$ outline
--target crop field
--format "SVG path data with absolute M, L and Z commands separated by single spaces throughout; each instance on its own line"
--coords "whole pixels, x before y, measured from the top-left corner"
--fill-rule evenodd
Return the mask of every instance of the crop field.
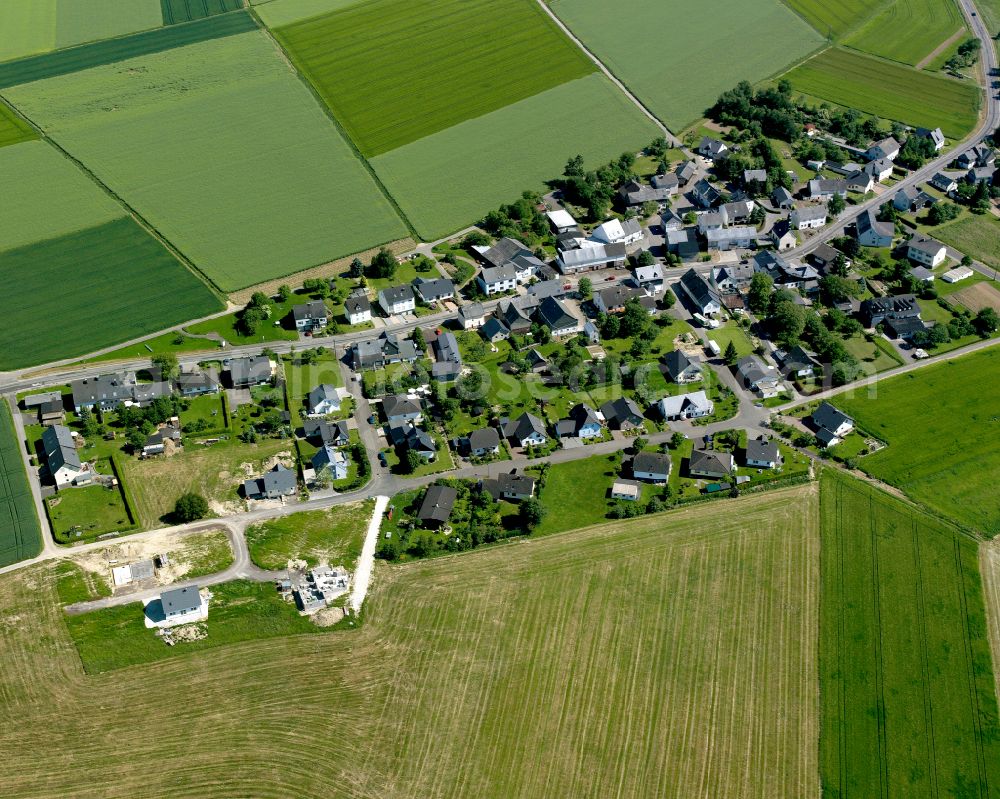
M 781 71 L 823 45 L 825 39 L 779 0 L 723 0 L 713 3 L 709 14 L 699 0 L 624 0 L 615 4 L 613 14 L 604 0 L 552 0 L 551 8 L 567 25 L 656 116 L 674 130 L 681 130 L 702 115 L 722 91 L 732 88 L 739 80 L 759 81 Z M 726 53 L 724 58 L 712 59 L 711 68 L 703 68 L 705 52 Z
M 8 146 L 37 138 L 35 133 L 28 123 L 21 118 L 8 106 L 0 99 L 0 147 Z
M 986 601 L 986 616 L 994 664 L 1000 663 L 1000 541 L 996 540 L 983 544 L 980 548 L 980 568 Z M 1000 669 L 995 668 L 994 673 L 998 695 L 1000 695 Z
M 19 623 L 0 627 L 0 717 L 18 722 L 0 725 L 0 744 L 7 764 L 0 778 L 5 799 L 73 796 L 77 799 L 267 796 L 408 798 L 412 797 L 669 796 L 814 797 L 818 795 L 818 694 L 815 645 L 819 605 L 817 496 L 813 486 L 626 523 L 619 523 L 464 555 L 379 569 L 361 630 L 299 635 L 287 625 L 282 637 L 186 653 L 183 645 L 167 649 L 143 630 L 146 652 L 138 648 L 136 605 L 115 618 L 117 637 L 86 615 L 69 620 L 90 664 L 124 665 L 124 654 L 162 659 L 88 679 L 58 609 L 50 572 L 40 570 L 0 579 L 0 603 Z M 239 607 L 224 593 L 220 634 L 239 641 Z M 260 619 L 266 636 L 285 623 L 277 608 Z M 130 709 L 123 736 L 123 720 L 101 710 L 111 705 Z M 154 759 L 159 768 L 138 771 L 133 764 Z M 289 734 L 290 716 L 307 735 Z M 194 651 L 213 642 L 211 609 L 208 636 Z M 123 641 L 121 659 L 110 642 Z
M 857 396 L 837 395 L 831 401 L 856 420 L 860 428 L 890 443 L 888 447 L 859 461 L 859 466 L 865 471 L 905 491 L 913 499 L 942 514 L 992 537 L 1000 532 L 1000 494 L 993 489 L 994 476 L 1000 472 L 1000 397 L 994 389 L 1000 379 L 1000 351 L 993 348 L 878 382 L 871 396 L 862 388 Z
M 33 557 L 41 551 L 41 530 L 34 501 L 32 497 L 24 464 L 21 456 L 20 442 L 17 438 L 7 402 L 0 400 L 0 567 Z
M 311 81 L 365 157 L 375 156 L 596 71 L 596 66 L 564 36 L 534 0 L 373 0 L 275 30 L 275 34 L 301 72 Z
M 1000 220 L 989 214 L 984 215 L 969 215 L 952 223 L 934 228 L 934 235 L 943 242 L 995 269 L 1000 269 L 1000 248 L 997 243 L 1000 239 Z
M 407 230 L 356 155 L 262 31 L 202 42 L 9 89 L 5 95 L 132 206 L 206 274 L 221 290 L 228 291 L 286 275 L 406 235 Z M 166 29 L 172 31 L 245 16 L 236 12 Z
M 975 542 L 953 528 L 860 481 L 830 472 L 824 474 L 821 492 L 822 517 L 820 647 L 820 693 L 823 698 L 820 757 L 824 796 L 840 799 L 844 797 L 997 796 L 1000 784 L 1000 728 Z
M 834 3 L 830 3 L 823 0 L 785 0 L 788 6 L 799 14 L 823 36 L 832 39 L 837 38 L 857 27 L 875 11 L 871 0 L 844 0 Z
M 5 275 L 7 308 L 0 332 L 0 369 L 8 369 L 80 355 L 126 340 L 138 337 L 220 309 L 222 303 L 204 283 L 131 218 L 124 218 L 0 253 L 0 270 Z M 170 302 L 151 302 L 151 287 L 159 287 Z M 38 324 L 39 319 L 62 320 L 56 324 Z M 77 332 L 67 336 L 67 325 Z
M 0 61 L 72 46 L 99 39 L 120 36 L 150 28 L 160 27 L 162 21 L 160 0 L 61 0 L 4 0 L 0 5 Z
M 911 65 L 917 64 L 957 31 L 965 28 L 965 22 L 955 0 L 894 0 L 853 34 L 844 40 L 844 44 L 853 48 Z
M 922 71 L 864 55 L 850 50 L 835 47 L 826 50 L 783 76 L 790 80 L 795 90 L 819 99 L 860 110 L 866 113 L 916 126 L 941 127 L 947 137 L 960 140 L 975 126 L 980 102 L 980 89 L 973 84 Z
M 580 153 L 590 168 L 596 167 L 626 151 L 636 151 L 657 136 L 657 129 L 604 75 L 592 74 L 455 126 L 372 159 L 370 163 L 420 235 L 429 240 L 444 236 L 473 222 L 501 204 L 517 198 L 525 189 L 542 189 L 544 182 L 561 174 L 568 158 Z
M 974 313 L 978 313 L 982 308 L 991 308 L 1000 314 L 1000 292 L 989 282 L 983 281 L 971 285 L 953 293 L 949 297 Z
M 305 560 L 311 568 L 322 561 L 332 565 L 342 565 L 352 572 L 359 557 L 372 512 L 373 502 L 334 506 L 327 510 L 301 512 L 257 524 L 247 530 L 247 539 L 252 561 L 262 568 L 275 570 L 287 568 L 289 560 Z
M 359 0 L 250 0 L 256 12 L 267 26 L 272 29 L 322 15 L 354 5 Z
M 243 8 L 243 0 L 161 0 L 163 24 L 170 25 L 197 20 L 236 10 Z

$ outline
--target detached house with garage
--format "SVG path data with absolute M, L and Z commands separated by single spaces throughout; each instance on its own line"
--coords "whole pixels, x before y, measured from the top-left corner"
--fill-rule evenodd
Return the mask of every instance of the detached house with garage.
M 455 287 L 452 280 L 443 278 L 426 279 L 418 278 L 411 283 L 413 289 L 423 302 L 427 304 L 431 304 L 453 298 L 455 293 Z
M 706 158 L 713 160 L 720 160 L 729 156 L 729 148 L 725 143 L 717 139 L 705 136 L 698 145 L 698 154 Z
M 656 406 L 662 418 L 666 421 L 686 420 L 708 416 L 714 411 L 714 404 L 708 397 L 704 390 L 685 394 L 665 397 L 658 402 Z
M 774 469 L 782 464 L 782 458 L 779 448 L 775 442 L 764 437 L 757 439 L 748 439 L 745 451 L 745 462 L 747 467 Z
M 544 445 L 548 439 L 544 424 L 538 417 L 526 412 L 516 419 L 510 420 L 501 420 L 501 426 L 504 437 L 512 441 L 518 446 L 523 447 Z
M 358 325 L 371 321 L 371 306 L 365 290 L 360 288 L 352 291 L 345 301 L 344 305 L 347 322 L 351 325 Z
M 576 405 L 569 411 L 567 419 L 560 420 L 556 425 L 556 433 L 558 438 L 577 437 L 585 440 L 600 437 L 603 433 L 603 428 L 594 410 L 588 405 L 581 403 Z
M 720 297 L 705 279 L 693 269 L 689 269 L 680 279 L 674 290 L 681 293 L 680 299 L 688 298 L 702 315 L 713 316 L 720 312 L 722 305 Z
M 307 397 L 307 416 L 314 417 L 319 417 L 339 411 L 341 407 L 341 401 L 337 388 L 329 384 L 321 384 L 310 391 Z
M 327 325 L 329 320 L 329 312 L 325 303 L 321 300 L 315 300 L 307 303 L 294 305 L 292 309 L 292 315 L 297 331 L 301 333 L 311 333 L 315 331 L 324 329 Z
M 415 311 L 416 305 L 415 295 L 410 285 L 400 285 L 382 289 L 378 295 L 379 304 L 388 316 Z
M 404 362 L 414 363 L 419 357 L 415 344 L 410 340 L 400 339 L 396 334 L 384 332 L 377 338 L 356 342 L 350 346 L 349 355 L 354 370 L 382 368 L 387 364 Z
M 689 474 L 693 477 L 716 479 L 725 479 L 731 477 L 736 469 L 735 459 L 730 453 L 712 450 L 694 449 L 689 460 Z
M 295 494 L 297 490 L 297 482 L 296 473 L 280 464 L 278 464 L 260 477 L 245 481 L 243 485 L 245 497 L 249 499 L 277 499 Z
M 833 446 L 854 430 L 854 420 L 827 402 L 822 402 L 811 415 L 811 420 L 816 431 L 817 439 L 825 446 Z
M 627 431 L 643 427 L 644 417 L 637 404 L 631 398 L 622 397 L 617 399 L 607 401 L 601 406 L 600 411 L 607 425 L 612 428 Z
M 736 371 L 738 376 L 746 386 L 754 391 L 764 398 L 770 398 L 778 395 L 782 388 L 779 374 L 775 368 L 764 364 L 756 355 L 743 358 L 738 362 Z
M 680 350 L 674 350 L 663 357 L 662 371 L 667 378 L 673 382 L 681 384 L 696 382 L 702 379 L 702 369 L 700 365 Z

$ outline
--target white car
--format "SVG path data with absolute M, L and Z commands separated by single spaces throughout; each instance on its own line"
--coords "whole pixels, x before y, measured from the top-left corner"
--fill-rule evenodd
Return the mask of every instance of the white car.
M 925 359 L 929 357 L 929 355 L 924 349 L 918 348 L 913 352 L 913 358 L 920 360 Z

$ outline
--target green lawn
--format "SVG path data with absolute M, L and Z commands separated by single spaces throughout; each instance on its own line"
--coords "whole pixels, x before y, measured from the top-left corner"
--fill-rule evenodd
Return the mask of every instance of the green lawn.
M 990 214 L 978 215 L 970 214 L 954 222 L 933 228 L 933 235 L 941 241 L 995 269 L 1000 269 L 1000 248 L 997 243 L 1000 239 L 1000 220 Z M 960 287 L 969 281 L 963 281 Z
M 88 601 L 111 595 L 111 588 L 106 579 L 90 571 L 85 570 L 68 560 L 58 561 L 54 567 L 55 585 L 57 594 L 60 604 L 65 605 Z
M 913 66 L 930 54 L 959 30 L 965 29 L 965 22 L 955 0 L 893 0 L 854 33 L 843 40 L 844 44 L 856 49 Z
M 916 126 L 941 127 L 947 137 L 961 139 L 975 126 L 980 102 L 980 90 L 973 84 L 922 71 L 834 46 L 782 76 L 790 81 L 796 91 L 840 105 L 854 108 L 866 113 Z
M 878 372 L 893 368 L 902 364 L 901 360 L 894 350 L 891 344 L 877 337 L 873 342 L 867 341 L 862 334 L 843 340 L 846 351 L 858 360 L 861 369 L 867 375 L 872 375 Z
M 1000 352 L 994 348 L 878 382 L 871 397 L 866 389 L 858 392 L 858 396 L 838 395 L 831 402 L 856 419 L 858 426 L 890 444 L 886 449 L 862 459 L 861 469 L 899 488 L 919 502 L 989 536 L 1000 534 L 1000 495 L 992 489 L 994 476 L 1000 472 L 1000 432 L 995 421 L 1000 415 L 1000 396 L 993 389 L 1000 378 Z
M 975 542 L 945 523 L 920 512 L 862 482 L 827 469 L 821 481 L 821 497 L 820 690 L 821 703 L 820 766 L 824 797 L 993 796 L 1000 781 L 1000 731 Z
M 605 521 L 609 505 L 608 492 L 616 476 L 614 457 L 601 455 L 552 465 L 549 469 L 540 497 L 546 512 L 541 524 L 532 532 L 534 537 L 583 527 Z
M 368 502 L 339 506 L 326 510 L 302 512 L 256 524 L 247 530 L 247 539 L 252 560 L 259 567 L 271 570 L 285 569 L 290 560 L 305 560 L 310 567 L 323 562 L 333 565 L 341 565 L 350 571 L 354 570 L 361 551 L 374 503 Z
M 187 435 L 202 433 L 209 431 L 223 431 L 228 427 L 225 401 L 223 392 L 183 399 L 186 406 L 179 415 L 182 431 Z M 199 424 L 203 425 L 199 431 L 190 429 Z
M 257 6 L 255 10 L 265 24 L 272 29 L 325 14 L 355 4 L 357 0 L 250 0 L 250 5 Z
M 299 69 L 313 84 L 366 158 L 376 156 L 596 71 L 595 65 L 560 32 L 534 0 L 373 0 L 277 29 L 275 34 Z
M 553 0 L 551 7 L 572 30 L 654 114 L 676 132 L 703 115 L 719 94 L 742 80 L 756 82 L 777 73 L 821 46 L 824 39 L 779 0 L 716 0 L 709 14 L 698 0 L 625 0 L 616 4 L 612 14 L 605 0 Z M 696 67 L 707 52 L 726 55 L 712 59 L 711 69 Z
M 217 573 L 226 569 L 233 563 L 234 555 L 227 535 L 222 529 L 184 537 L 180 545 L 169 553 L 171 565 L 175 566 L 184 565 L 182 579 L 191 579 Z
M 7 402 L 0 402 L 0 567 L 37 555 L 41 549 L 41 530 L 38 517 L 21 454 L 21 442 L 17 439 Z
M 753 354 L 753 346 L 746 332 L 737 324 L 729 322 L 717 329 L 706 331 L 708 338 L 718 344 L 722 353 L 725 353 L 729 343 L 733 343 L 740 358 Z
M 135 525 L 130 521 L 120 490 L 96 485 L 61 490 L 57 495 L 46 500 L 48 513 L 56 540 L 62 543 L 90 540 L 106 533 L 131 530 Z
M 353 151 L 263 31 L 252 31 L 157 52 L 9 88 L 4 95 L 127 201 L 225 292 L 300 271 L 408 235 L 405 227 Z M 244 15 L 229 14 L 164 30 L 175 31 Z M 225 75 L 240 75 L 239 80 L 223 80 Z
M 181 332 L 169 332 L 140 342 L 113 350 L 101 355 L 81 361 L 81 363 L 94 363 L 119 360 L 133 360 L 143 358 L 148 358 L 155 354 L 172 353 L 210 352 L 219 349 L 219 343 L 212 340 L 188 336 Z

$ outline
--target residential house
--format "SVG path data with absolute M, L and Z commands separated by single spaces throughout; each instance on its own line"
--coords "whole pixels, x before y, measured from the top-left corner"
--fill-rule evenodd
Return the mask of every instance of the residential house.
M 798 344 L 787 351 L 775 350 L 774 355 L 781 369 L 782 374 L 792 379 L 810 378 L 815 376 L 817 372 L 821 370 L 821 365 L 814 354 L 808 352 Z
M 520 447 L 533 446 L 539 446 L 545 444 L 548 439 L 544 424 L 538 417 L 526 412 L 516 419 L 508 420 L 502 425 L 502 432 L 505 438 L 512 440 Z
M 348 324 L 353 325 L 358 325 L 371 321 L 371 306 L 365 289 L 358 288 L 353 290 L 344 302 L 345 314 Z
M 940 128 L 930 129 L 919 127 L 915 130 L 915 135 L 920 138 L 926 138 L 932 141 L 935 151 L 939 151 L 945 146 L 946 140 Z
M 739 225 L 737 226 L 727 227 L 709 230 L 706 234 L 706 245 L 708 251 L 729 251 L 735 249 L 745 249 L 750 247 L 755 243 L 757 236 L 756 227 Z
M 432 367 L 432 376 L 438 381 L 448 381 L 457 379 L 462 369 L 462 360 L 457 339 L 452 331 L 444 330 L 433 339 L 432 344 L 436 360 Z
M 381 368 L 389 364 L 404 362 L 414 363 L 420 355 L 415 344 L 410 340 L 401 338 L 395 333 L 382 332 L 378 337 L 353 343 L 349 351 L 352 368 L 356 370 Z
M 305 438 L 314 444 L 329 444 L 336 447 L 348 446 L 349 441 L 349 432 L 346 420 L 336 421 L 330 421 L 320 418 L 307 419 L 303 420 L 303 430 Z
M 624 266 L 627 257 L 626 244 L 618 243 L 603 245 L 589 242 L 587 246 L 578 249 L 566 250 L 560 252 L 557 259 L 557 265 L 560 272 L 564 274 L 573 274 L 581 272 L 609 268 L 619 268 Z
M 641 496 L 642 485 L 636 481 L 619 478 L 614 481 L 610 490 L 611 499 L 629 501 L 638 501 Z
M 534 283 L 528 286 L 526 290 L 526 296 L 522 299 L 526 302 L 530 302 L 536 305 L 542 301 L 545 297 L 552 297 L 558 299 L 564 298 L 568 292 L 567 285 L 562 280 L 552 279 L 546 279 Z
M 527 332 L 531 327 L 531 321 L 528 315 L 522 308 L 521 304 L 516 301 L 506 300 L 502 300 L 498 305 L 495 311 L 497 318 L 501 320 L 510 333 L 517 334 Z
M 600 408 L 600 412 L 609 428 L 625 431 L 644 427 L 644 416 L 636 403 L 632 399 L 625 397 L 605 402 Z
M 665 397 L 658 402 L 656 406 L 662 418 L 666 421 L 684 420 L 704 417 L 712 414 L 714 410 L 714 404 L 708 397 L 705 391 L 701 390 L 695 392 Z
M 306 415 L 310 417 L 319 417 L 339 411 L 341 407 L 341 399 L 337 388 L 330 384 L 321 384 L 312 389 L 307 396 L 306 403 L 307 411 Z
M 935 280 L 935 276 L 932 270 L 924 266 L 917 266 L 909 269 L 908 273 L 911 278 L 926 285 L 931 285 Z
M 437 451 L 437 445 L 433 437 L 424 430 L 416 426 L 413 421 L 392 425 L 388 428 L 387 437 L 394 447 L 400 447 L 415 452 L 423 459 L 429 462 L 435 459 Z
M 868 162 L 864 168 L 863 172 L 870 176 L 874 182 L 881 183 L 893 175 L 893 161 L 884 158 Z
M 900 145 L 894 138 L 890 136 L 871 145 L 865 153 L 865 157 L 870 161 L 885 159 L 893 162 L 898 155 L 900 150 Z
M 510 331 L 503 322 L 494 317 L 490 317 L 480 329 L 481 335 L 489 342 L 493 344 L 506 339 L 510 336 Z
M 696 229 L 692 227 L 673 230 L 668 230 L 666 234 L 667 247 L 670 252 L 677 255 L 683 260 L 689 260 L 698 256 L 700 249 Z
M 378 294 L 378 302 L 386 314 L 390 316 L 414 311 L 416 306 L 415 296 L 412 287 L 408 285 L 399 285 L 380 290 Z
M 636 285 L 648 295 L 652 296 L 662 291 L 664 287 L 664 275 L 662 266 L 657 263 L 652 265 L 636 267 L 634 271 L 634 281 Z
M 748 223 L 756 207 L 755 203 L 751 200 L 737 200 L 723 204 L 719 206 L 719 212 L 722 216 L 725 225 L 733 225 L 743 223 Z
M 707 209 L 716 206 L 722 198 L 721 192 L 717 189 L 703 177 L 696 183 L 691 191 L 691 197 L 696 204 Z
M 460 307 L 458 314 L 458 321 L 463 330 L 478 329 L 484 325 L 486 316 L 484 307 L 481 303 L 475 302 Z
M 708 211 L 698 215 L 698 230 L 701 235 L 705 236 L 711 230 L 717 230 L 723 228 L 726 223 L 724 215 L 719 211 Z
M 46 427 L 43 431 L 41 441 L 50 475 L 56 486 L 61 487 L 73 484 L 84 470 L 76 448 L 74 436 L 68 428 L 60 424 Z
M 693 160 L 689 160 L 678 165 L 675 169 L 675 173 L 681 186 L 686 185 L 694 178 L 697 173 L 698 169 L 697 163 Z
M 847 177 L 856 174 L 862 170 L 863 166 L 859 163 L 853 162 L 840 163 L 840 162 L 829 161 L 825 163 L 825 168 L 835 173 Z
M 65 419 L 65 410 L 63 401 L 61 395 L 57 394 L 57 398 L 48 400 L 36 405 L 38 418 L 39 422 L 44 425 L 49 424 L 62 423 Z
M 757 439 L 748 439 L 745 451 L 745 463 L 747 467 L 775 469 L 782 464 L 782 458 L 779 448 L 775 442 L 762 436 Z
M 185 397 L 199 396 L 219 392 L 219 385 L 216 379 L 208 372 L 199 368 L 182 368 L 174 381 L 178 392 Z
M 512 264 L 508 263 L 501 266 L 493 267 L 484 267 L 476 278 L 485 295 L 491 295 L 515 290 L 517 285 L 517 272 Z
M 164 625 L 170 626 L 188 623 L 204 619 L 207 615 L 208 610 L 207 601 L 202 600 L 197 584 L 165 591 L 159 596 L 164 615 Z
M 138 383 L 134 372 L 121 372 L 73 381 L 70 385 L 74 410 L 78 414 L 85 408 L 109 411 L 126 402 L 144 406 L 159 397 L 169 397 L 172 393 L 171 385 L 166 382 Z
M 734 263 L 713 267 L 710 274 L 711 282 L 721 294 L 731 294 L 738 293 L 748 288 L 754 272 L 753 266 L 747 262 Z
M 292 316 L 297 330 L 301 333 L 311 333 L 317 330 L 322 330 L 327 326 L 329 319 L 329 311 L 325 303 L 321 300 L 314 300 L 309 302 L 292 306 Z
M 860 316 L 862 323 L 868 328 L 873 328 L 887 320 L 914 317 L 919 317 L 921 311 L 915 296 L 910 294 L 880 297 L 865 300 L 861 303 Z
M 675 194 L 679 191 L 680 183 L 680 179 L 677 173 L 669 173 L 667 174 L 659 174 L 652 177 L 650 182 L 653 188 L 659 190 L 668 192 L 668 197 Z
M 915 213 L 936 203 L 936 198 L 921 190 L 912 187 L 902 189 L 895 194 L 893 198 L 893 204 L 896 209 L 903 212 L 910 212 Z
M 273 468 L 266 472 L 260 477 L 245 481 L 243 485 L 244 495 L 249 499 L 276 499 L 295 494 L 297 490 L 297 482 L 296 473 L 281 464 L 276 464 Z
M 796 235 L 792 232 L 792 223 L 788 220 L 782 219 L 775 222 L 768 234 L 768 235 L 775 247 L 779 252 L 791 249 L 797 246 L 798 242 Z M 793 214 L 798 213 L 793 210 Z
M 817 290 L 818 286 L 819 274 L 812 266 L 796 261 L 788 261 L 779 254 L 769 251 L 763 251 L 756 254 L 752 260 L 755 271 L 764 273 L 771 277 L 775 288 L 794 289 L 809 293 Z
M 433 485 L 427 488 L 421 505 L 416 515 L 423 527 L 437 529 L 448 522 L 458 496 L 457 490 L 449 486 Z
M 807 189 L 809 196 L 814 199 L 828 199 L 836 195 L 846 198 L 848 191 L 848 184 L 847 180 L 841 179 L 829 179 L 817 178 L 809 181 Z
M 850 268 L 852 262 L 838 250 L 828 244 L 824 243 L 818 246 L 810 255 L 810 259 L 820 274 L 825 275 L 832 273 L 833 269 L 839 258 L 843 258 L 845 268 Z
M 316 475 L 320 475 L 324 471 L 328 472 L 329 478 L 334 481 L 347 479 L 348 475 L 349 460 L 345 453 L 329 444 L 324 444 L 314 455 L 311 460 L 312 467 Z
M 419 422 L 422 417 L 422 408 L 420 400 L 416 397 L 405 395 L 391 395 L 384 398 L 382 402 L 383 413 L 389 425 L 396 426 L 409 422 Z
M 793 207 L 794 203 L 794 198 L 791 192 L 786 188 L 779 186 L 772 191 L 771 199 L 774 206 L 780 209 L 789 209 Z
M 822 402 L 811 415 L 812 426 L 816 429 L 816 436 L 823 445 L 828 447 L 838 443 L 854 429 L 854 420 L 827 402 Z
M 692 359 L 682 351 L 674 350 L 664 355 L 662 370 L 664 374 L 670 381 L 680 384 L 684 384 L 698 381 L 702 379 L 702 368 L 699 363 Z
M 563 438 L 566 434 L 583 439 L 599 438 L 603 433 L 603 428 L 594 410 L 586 404 L 580 403 L 571 408 L 565 421 L 570 423 L 561 429 L 564 434 L 558 437 Z M 557 434 L 561 430 L 557 428 Z
M 467 437 L 467 444 L 469 453 L 473 457 L 483 457 L 493 455 L 498 455 L 500 451 L 500 437 L 495 427 L 488 426 L 471 431 Z
M 273 375 L 274 365 L 267 356 L 261 355 L 252 357 L 235 358 L 230 360 L 227 367 L 231 385 L 235 388 L 246 388 L 265 384 L 271 381 Z
M 556 235 L 578 230 L 578 224 L 569 212 L 563 209 L 556 209 L 558 210 L 545 212 L 553 231 Z
M 955 160 L 956 165 L 961 169 L 966 170 L 970 168 L 990 165 L 995 163 L 996 159 L 996 155 L 992 147 L 984 143 L 980 143 L 960 154 Z
M 860 170 L 852 174 L 847 177 L 847 186 L 849 191 L 857 193 L 864 194 L 873 191 L 875 181 L 872 175 L 864 170 Z
M 728 157 L 729 149 L 725 143 L 717 139 L 706 136 L 704 136 L 701 141 L 698 147 L 698 151 L 699 155 L 712 160 L 720 160 Z
M 634 457 L 632 463 L 632 469 L 633 477 L 638 480 L 660 484 L 666 483 L 669 478 L 672 464 L 669 453 L 638 452 Z
M 917 333 L 926 331 L 927 327 L 923 321 L 918 317 L 903 317 L 899 318 L 892 318 L 886 319 L 883 323 L 886 334 L 892 338 L 910 341 Z
M 167 442 L 171 442 L 175 446 L 179 446 L 181 441 L 181 431 L 178 425 L 174 424 L 165 424 L 160 427 L 149 435 L 142 449 L 143 456 L 150 456 L 164 453 L 168 446 Z
M 620 313 L 624 311 L 626 302 L 631 299 L 645 296 L 644 292 L 638 289 L 629 287 L 622 284 L 617 284 L 611 287 L 594 292 L 593 299 L 594 306 L 602 313 Z
M 864 246 L 882 248 L 891 246 L 895 232 L 894 223 L 878 221 L 876 211 L 872 209 L 868 209 L 859 215 L 856 222 L 857 237 L 860 244 Z
M 971 167 L 965 177 L 968 183 L 978 184 L 979 183 L 993 183 L 997 170 L 994 164 L 986 166 L 976 167 Z
M 907 257 L 913 261 L 931 268 L 937 267 L 947 259 L 947 249 L 944 244 L 928 236 L 921 234 L 915 234 L 907 243 Z
M 442 278 L 426 279 L 418 277 L 411 284 L 413 289 L 423 302 L 427 304 L 431 304 L 445 300 L 453 299 L 455 292 L 454 282 L 449 279 Z
M 546 325 L 550 330 L 553 337 L 558 337 L 576 334 L 581 330 L 580 320 L 570 314 L 561 302 L 551 297 L 546 297 L 538 304 L 537 316 L 540 323 Z
M 826 224 L 828 215 L 826 207 L 822 205 L 808 206 L 793 210 L 790 215 L 790 223 L 796 230 L 817 229 L 822 227 Z
M 666 188 L 657 188 L 653 186 L 646 186 L 636 180 L 631 180 L 625 183 L 619 190 L 619 194 L 625 206 L 630 207 L 640 206 L 647 202 L 661 203 L 667 201 L 677 190 L 676 176 L 673 176 L 675 184 L 673 190 Z
M 623 221 L 613 218 L 596 227 L 591 235 L 591 239 L 602 244 L 621 244 L 628 245 L 640 241 L 644 236 L 638 219 L 627 219 Z
M 731 453 L 712 450 L 700 449 L 694 449 L 689 459 L 688 471 L 691 477 L 696 477 L 714 479 L 723 479 L 731 477 L 736 471 L 735 460 Z
M 480 489 L 490 494 L 494 500 L 500 500 L 517 501 L 529 499 L 534 495 L 536 488 L 536 482 L 534 478 L 514 472 L 502 473 L 495 479 L 484 479 L 480 481 Z
M 938 172 L 929 180 L 929 185 L 949 195 L 957 190 L 958 185 L 956 180 L 952 177 L 942 172 Z
M 743 358 L 738 361 L 736 370 L 737 374 L 746 386 L 757 393 L 762 397 L 767 398 L 777 396 L 782 389 L 780 377 L 775 368 L 765 364 L 759 357 L 752 355 Z
M 477 247 L 473 249 L 487 267 L 499 267 L 509 264 L 517 255 L 532 255 L 531 250 L 521 241 L 508 237 L 503 237 L 491 247 Z
M 689 269 L 680 279 L 675 286 L 675 292 L 679 291 L 688 297 L 700 313 L 707 316 L 713 316 L 719 313 L 722 306 L 720 297 L 705 279 L 693 269 Z
M 536 348 L 531 348 L 525 357 L 532 372 L 538 373 L 543 371 L 548 368 L 549 362 Z
M 743 184 L 746 186 L 752 186 L 754 183 L 762 186 L 767 183 L 767 172 L 763 169 L 749 169 L 743 171 Z

